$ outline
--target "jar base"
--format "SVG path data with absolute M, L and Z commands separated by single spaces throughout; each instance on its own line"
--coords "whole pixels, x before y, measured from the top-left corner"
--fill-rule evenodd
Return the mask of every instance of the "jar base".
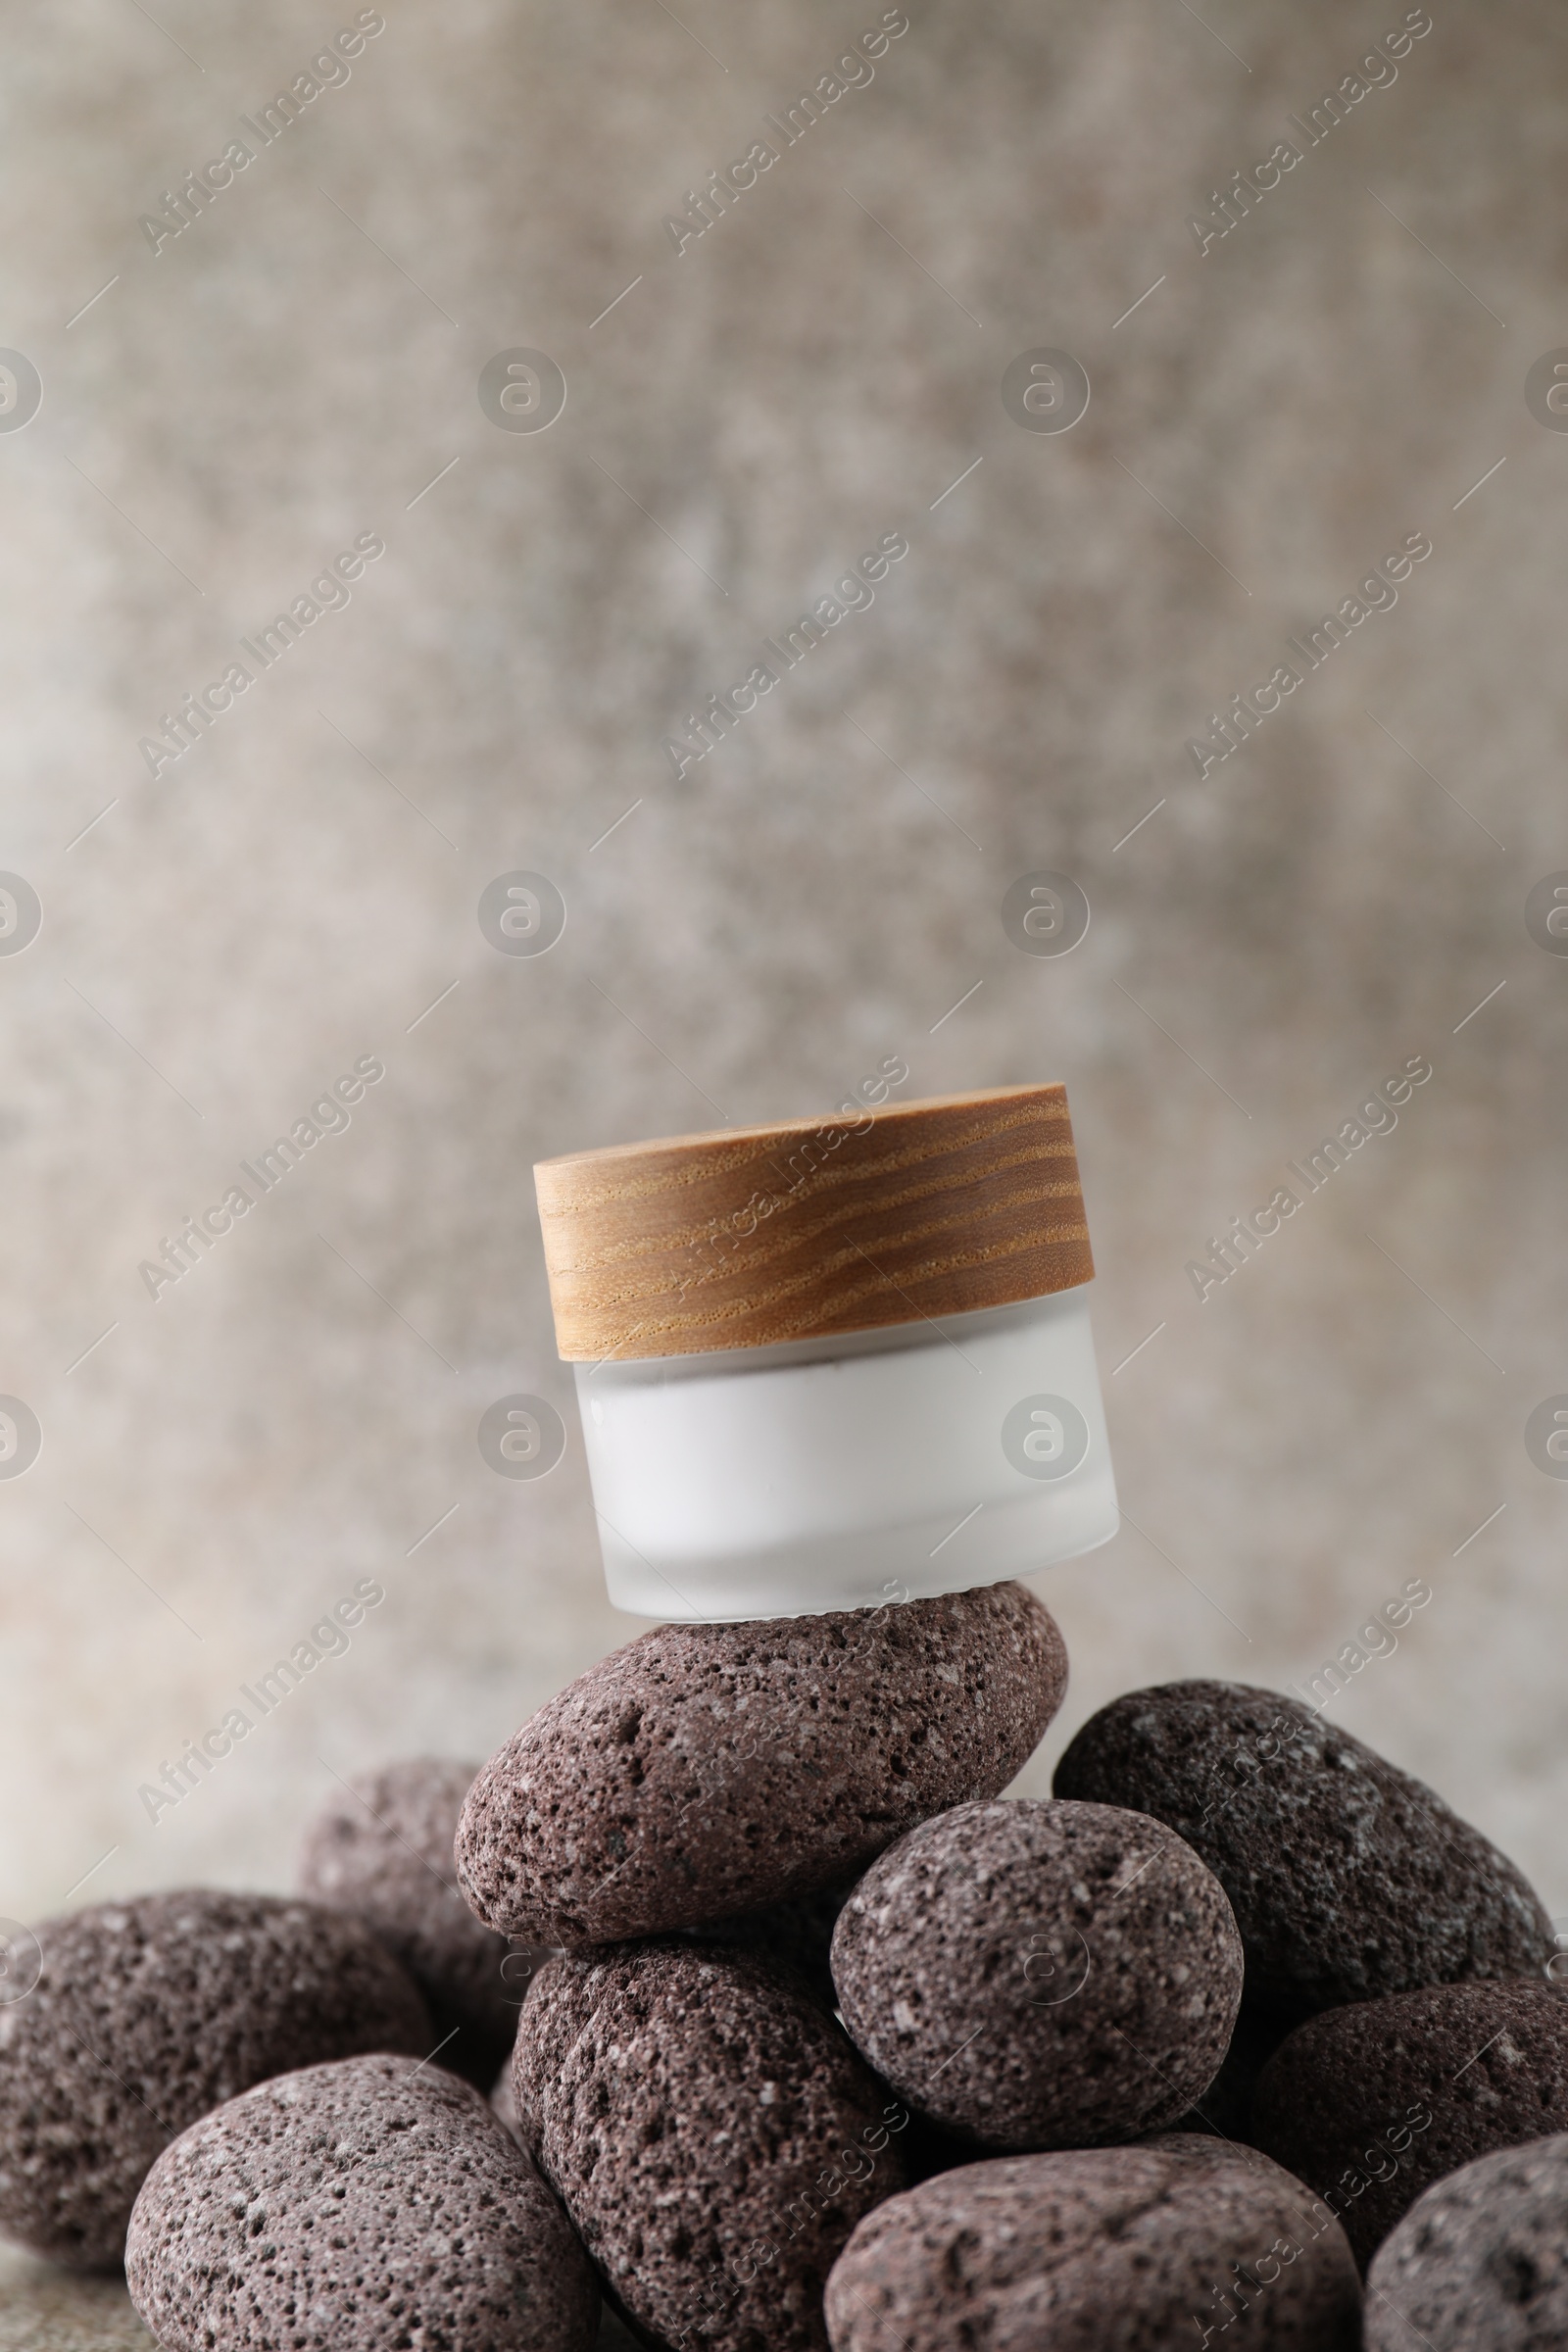
M 601 1516 L 599 1529 L 611 1605 L 628 1614 L 670 1622 L 721 1623 L 873 1608 L 971 1590 L 1028 1575 L 1108 1544 L 1121 1526 L 1114 1481 L 1106 1462 L 1095 1477 L 1000 1504 L 984 1503 L 966 1519 L 946 1518 L 836 1535 L 817 1535 L 768 1551 L 655 1559 L 634 1548 Z

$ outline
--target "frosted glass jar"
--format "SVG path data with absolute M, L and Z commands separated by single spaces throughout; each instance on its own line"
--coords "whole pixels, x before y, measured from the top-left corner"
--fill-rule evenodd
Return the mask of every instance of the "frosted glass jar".
M 858 1608 L 973 1588 L 1039 1569 L 1105 1543 L 1118 1531 L 1117 1501 L 1084 1287 L 1033 1301 L 841 1337 L 680 1358 L 574 1367 L 611 1602 L 633 1614 L 705 1621 Z
M 1088 1306 L 1093 1269 L 1064 1094 L 1057 1086 L 937 1099 L 819 1124 L 739 1131 L 574 1155 L 536 1170 L 561 1353 L 572 1361 L 611 1600 L 633 1615 L 707 1622 L 869 1607 L 973 1588 L 1042 1568 L 1109 1541 L 1119 1520 Z

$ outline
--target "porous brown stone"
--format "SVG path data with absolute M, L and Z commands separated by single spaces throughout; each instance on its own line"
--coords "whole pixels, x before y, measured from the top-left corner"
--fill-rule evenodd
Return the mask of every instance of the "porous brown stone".
M 255 2088 L 199 2121 L 158 2158 L 138 2196 L 127 2234 L 126 2278 L 139 2313 L 169 2352 L 387 2352 L 416 2345 L 465 2352 L 591 2352 L 599 2302 L 589 2266 L 557 2200 L 473 2088 L 439 2068 L 381 2053 L 285 2074 Z
M 426 1998 L 442 2066 L 487 2089 L 510 2053 L 519 2009 L 544 1949 L 513 1944 L 477 1920 L 458 1889 L 453 1850 L 458 1822 L 478 1766 L 448 1758 L 420 1756 L 400 1759 L 340 1786 L 309 1826 L 303 1843 L 297 1882 L 305 1895 L 360 1915 L 411 1975 Z
M 1252 2102 L 1253 2139 L 1339 2212 L 1362 2269 L 1394 2227 L 1428 2185 L 1491 2151 L 1568 2132 L 1568 1995 L 1549 1984 L 1494 1982 L 1434 1987 L 1326 2013 L 1294 2031 L 1262 2069 Z
M 958 1801 L 999 1793 L 1033 1751 L 1062 1698 L 1066 1656 L 1054 1620 L 1026 1589 L 1007 1582 L 974 1592 L 863 1611 L 737 1624 L 663 1626 L 612 1654 L 542 1708 L 479 1774 L 466 1805 L 456 1846 L 460 1884 L 472 1908 L 497 1931 L 567 1947 L 701 1925 L 846 1882 L 913 1823 Z
M 1369 2269 L 1366 2332 L 1368 2352 L 1555 2352 L 1568 2343 L 1568 2134 L 1559 2134 L 1479 2158 L 1428 2187 L 1381 2246 Z
M 800 1987 L 753 1956 L 671 1939 L 557 1958 L 546 1965 L 520 2020 L 513 2072 L 521 2131 L 615 2298 L 659 2345 L 723 2352 L 818 2352 L 826 2345 L 821 2299 L 826 2275 L 860 2217 L 906 2181 L 900 2146 L 908 2114 L 865 2067 L 840 2029 Z
M 1256 2152 L 1199 2135 L 1167 2134 L 1128 2147 L 1013 2156 L 961 2166 L 886 2202 L 859 2224 L 829 2278 L 824 2306 L 833 2352 L 1159 2352 L 1215 2340 L 1266 2352 L 1358 2352 L 1361 2294 L 1354 2264 L 1339 2224 L 1313 2214 L 1299 2183 Z
M 87 2269 L 118 2265 L 136 2190 L 158 2153 L 196 2119 L 267 2077 L 323 2060 L 381 2048 L 424 2056 L 433 2039 L 422 1997 L 400 1966 L 358 1919 L 310 1902 L 195 1888 L 97 1906 L 45 1922 L 35 1930 L 44 1956 L 40 1982 L 26 1998 L 0 2007 L 0 2233 L 58 2261 Z
M 1148 1816 L 1111 1806 L 1042 1799 L 978 1802 L 949 1811 L 909 1832 L 873 1864 L 845 1904 L 834 1935 L 831 1965 L 845 2026 L 868 2062 L 912 2107 L 983 2146 L 1019 2150 L 1088 2146 L 1164 2128 L 1179 2119 L 1215 2078 L 1228 2047 L 1242 1993 L 1241 1943 L 1221 1886 L 1188 1846 Z
M 1165 1823 L 1194 1847 L 1219 1878 L 1232 1903 L 1246 1951 L 1249 2007 L 1290 2026 L 1322 2010 L 1442 1983 L 1538 1976 L 1553 1949 L 1550 1920 L 1519 1870 L 1431 1789 L 1303 1705 L 1276 1691 L 1222 1682 L 1189 1680 L 1125 1693 L 1091 1718 L 1065 1749 L 1053 1783 L 1056 1795 L 1137 1807 Z

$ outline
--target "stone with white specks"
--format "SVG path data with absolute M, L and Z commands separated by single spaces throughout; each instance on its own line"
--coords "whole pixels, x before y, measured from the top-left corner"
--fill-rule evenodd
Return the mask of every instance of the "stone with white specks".
M 482 1770 L 466 1803 L 456 1849 L 460 1885 L 475 1912 L 495 1930 L 568 1948 L 702 1925 L 841 1885 L 918 1820 L 955 1803 L 998 1793 L 1026 1762 L 1057 1709 L 1067 1682 L 1064 1644 L 1048 1611 L 1023 1586 L 1006 1582 L 969 1592 L 859 1611 L 735 1624 L 667 1626 L 646 1634 L 599 1663 L 541 1709 Z
M 833 1936 L 832 1967 L 844 2023 L 868 2062 L 920 2113 L 982 2147 L 1015 2150 L 1089 2146 L 1169 2127 L 1199 2100 L 1222 2065 L 1242 1996 L 1241 1941 L 1221 1885 L 1188 1845 L 1147 1815 L 1106 1805 L 1039 1799 L 964 1804 L 918 1827 L 879 1857 L 848 1899 Z
M 462 2347 L 462 2352 L 590 2352 L 600 2302 L 588 2264 L 558 2202 L 476 2090 L 439 2068 L 381 2053 L 278 2076 L 201 2120 L 161 2155 L 139 2194 L 127 2236 L 126 2277 L 135 2306 L 168 2352 L 398 2352 L 412 2345 Z
M 1135 1690 L 1113 1700 L 1084 1724 L 1058 1762 L 1053 1784 L 1056 1795 L 1133 1806 L 1164 1822 L 1199 1852 L 1225 1886 L 1246 1946 L 1249 2012 L 1287 2028 L 1321 2010 L 1439 1984 L 1538 1975 L 1554 1948 L 1549 1917 L 1517 1868 L 1431 1789 L 1298 1701 L 1277 1691 L 1216 1681 L 1187 1681 Z
M 1261 2071 L 1252 2106 L 1253 2139 L 1339 2211 L 1362 2268 L 1414 2201 L 1431 2183 L 1494 2150 L 1568 2132 L 1568 1992 L 1539 1981 L 1442 1985 L 1331 2011 L 1295 2030 Z

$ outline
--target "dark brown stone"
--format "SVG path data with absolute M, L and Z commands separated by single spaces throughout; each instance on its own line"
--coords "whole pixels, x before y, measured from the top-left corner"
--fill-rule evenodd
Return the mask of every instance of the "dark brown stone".
M 829 2278 L 825 2301 L 832 2352 L 952 2352 L 959 2346 L 994 2352 L 1165 2352 L 1214 2341 L 1270 2352 L 1357 2352 L 1361 2296 L 1354 2264 L 1338 2224 L 1313 2214 L 1300 2184 L 1254 2151 L 1197 2135 L 1169 2134 L 1129 2147 L 1002 2157 L 945 2173 L 878 2207 L 858 2229 Z
M 1053 1782 L 1056 1795 L 1133 1806 L 1164 1822 L 1194 1847 L 1219 1878 L 1233 1906 L 1246 1952 L 1249 2006 L 1289 2026 L 1325 2009 L 1443 1983 L 1539 1975 L 1553 1949 L 1551 1922 L 1516 1867 L 1426 1787 L 1301 1704 L 1275 1691 L 1220 1682 L 1191 1681 L 1128 1692 L 1090 1718 L 1063 1754 Z
M 89 2270 L 118 2264 L 136 2191 L 158 2152 L 196 2119 L 268 2077 L 329 2058 L 385 2048 L 423 2056 L 433 2044 L 428 2017 L 414 1983 L 358 1919 L 307 1901 L 193 1889 L 95 1906 L 40 1925 L 43 1977 L 27 1997 L 0 2008 L 0 2232 L 59 2261 Z
M 215 2345 L 261 2352 L 385 2352 L 397 2345 L 479 2352 L 591 2352 L 599 2305 L 590 2268 L 557 2200 L 473 2088 L 437 2067 L 381 2054 L 286 2073 L 205 2116 L 158 2158 L 134 2206 L 126 2249 L 127 2279 L 136 2308 L 168 2352 L 212 2352 Z
M 900 2141 L 908 2117 L 808 1995 L 751 1956 L 671 1940 L 559 1958 L 547 1964 L 522 2014 L 513 2069 L 521 2130 L 612 2292 L 636 2325 L 660 2345 L 705 2352 L 824 2352 L 821 2291 L 828 2272 L 861 2215 L 905 2182 Z
M 302 1893 L 360 1916 L 416 1982 L 427 2002 L 442 2066 L 486 2089 L 510 2054 L 518 2011 L 535 1970 L 549 1954 L 542 1948 L 513 1944 L 477 1920 L 458 1889 L 453 1848 L 459 1818 L 478 1766 L 443 1757 L 403 1758 L 341 1787 L 309 1826 L 303 1845 L 298 1879 Z
M 1557 2352 L 1568 2343 L 1568 2135 L 1560 2134 L 1480 2158 L 1426 2189 L 1379 2249 L 1368 2274 L 1367 2352 Z
M 1148 1816 L 1109 1806 L 1044 1799 L 969 1803 L 920 1825 L 884 1853 L 859 1882 L 841 1914 L 832 1946 L 833 1973 L 845 2025 L 865 2058 L 912 2107 L 980 2145 L 1004 2149 L 1085 2147 L 1172 2125 L 1212 2082 L 1228 2047 L 1242 1992 L 1242 1946 L 1221 1886 L 1188 1846 Z
M 1396 2224 L 1428 2185 L 1490 2151 L 1568 2131 L 1568 1996 L 1548 1984 L 1491 1982 L 1434 1987 L 1326 2013 L 1297 2029 L 1262 2069 L 1252 2103 L 1255 2141 L 1339 2212 L 1362 2269 Z
M 480 1773 L 466 1806 L 456 1848 L 460 1882 L 471 1907 L 497 1931 L 567 1947 L 702 1925 L 846 1882 L 914 1822 L 960 1800 L 999 1793 L 1032 1752 L 1058 1706 L 1066 1681 L 1065 1651 L 1051 1616 L 1023 1587 L 1012 1584 L 879 1609 L 740 1624 L 662 1627 L 614 1652 L 541 1709 Z

